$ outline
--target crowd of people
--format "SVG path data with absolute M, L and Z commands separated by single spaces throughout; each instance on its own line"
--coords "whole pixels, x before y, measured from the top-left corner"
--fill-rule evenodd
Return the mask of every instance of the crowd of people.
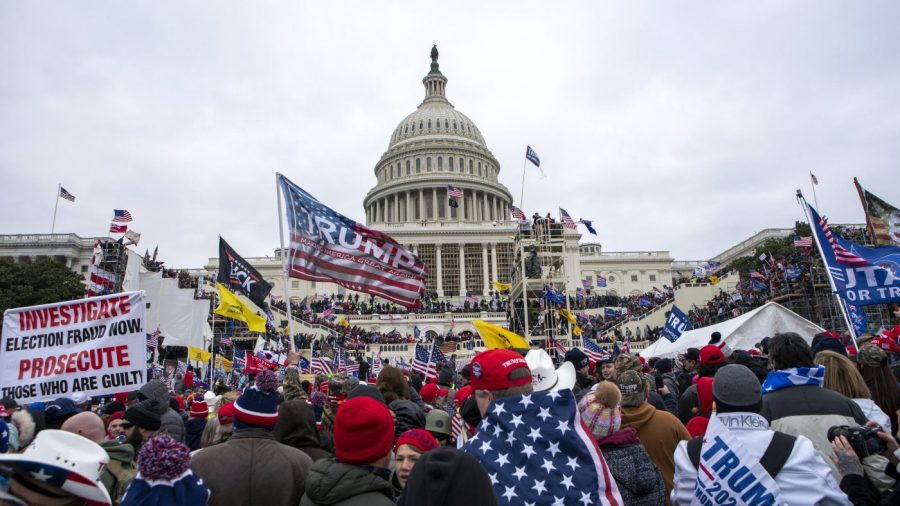
M 154 378 L 136 389 L 94 399 L 79 394 L 24 405 L 11 398 L 0 399 L 0 504 L 415 505 L 596 504 L 640 505 L 737 504 L 900 504 L 900 447 L 894 434 L 900 427 L 900 330 L 899 326 L 879 336 L 864 336 L 856 346 L 838 333 L 824 332 L 809 340 L 789 331 L 761 338 L 753 349 L 732 349 L 726 337 L 713 332 L 706 347 L 685 349 L 679 356 L 649 359 L 626 353 L 593 360 L 581 349 L 572 347 L 558 364 L 543 349 L 483 351 L 462 367 L 451 359 L 422 374 L 380 363 L 360 378 L 347 374 L 301 375 L 300 355 L 292 351 L 276 371 L 248 363 L 240 390 L 216 381 L 211 387 L 194 379 L 190 368 L 176 383 Z

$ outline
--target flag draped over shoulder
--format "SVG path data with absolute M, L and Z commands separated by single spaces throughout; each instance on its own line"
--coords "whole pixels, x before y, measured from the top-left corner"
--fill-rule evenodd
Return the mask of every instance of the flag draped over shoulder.
M 239 255 L 224 239 L 220 237 L 219 246 L 219 268 L 217 281 L 232 290 L 241 292 L 245 295 L 255 304 L 261 308 L 266 306 L 265 299 L 273 287 L 263 279 L 262 275 Z
M 492 402 L 475 436 L 461 448 L 480 461 L 492 481 L 494 494 L 498 504 L 554 504 L 577 505 L 585 504 L 624 505 L 619 491 L 606 462 L 593 438 L 585 429 L 576 405 L 576 399 L 570 389 L 556 392 L 539 393 L 501 398 Z
M 264 317 L 256 314 L 225 287 L 221 283 L 217 283 L 218 290 L 220 298 L 220 304 L 212 311 L 216 314 L 229 318 L 245 322 L 248 326 L 251 332 L 266 332 L 266 321 Z
M 289 263 L 288 272 L 291 277 L 308 280 L 332 282 L 349 289 L 376 295 L 409 308 L 419 308 L 425 288 L 426 266 L 407 249 L 389 236 L 358 223 L 330 209 L 280 174 L 277 178 L 285 199 L 287 219 L 290 233 Z
M 488 349 L 506 348 L 522 348 L 526 349 L 530 348 L 530 344 L 521 336 L 511 331 L 490 323 L 480 320 L 473 320 L 472 323 L 475 328 L 484 341 L 485 345 Z

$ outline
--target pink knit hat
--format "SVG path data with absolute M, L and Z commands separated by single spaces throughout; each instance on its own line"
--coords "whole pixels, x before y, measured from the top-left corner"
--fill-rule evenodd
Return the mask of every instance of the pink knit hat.
M 621 427 L 621 394 L 618 388 L 611 382 L 602 382 L 595 387 L 594 391 L 588 393 L 579 402 L 578 406 L 583 422 L 596 439 L 608 436 L 618 431 Z

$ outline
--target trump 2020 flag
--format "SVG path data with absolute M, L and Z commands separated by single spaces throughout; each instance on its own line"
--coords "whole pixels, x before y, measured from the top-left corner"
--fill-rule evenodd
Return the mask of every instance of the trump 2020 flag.
M 685 330 L 692 330 L 692 325 L 689 319 L 685 313 L 675 306 L 673 305 L 664 328 L 662 332 L 662 336 L 674 343 Z
M 364 226 L 336 212 L 323 204 L 279 173 L 277 179 L 284 196 L 290 235 L 288 274 L 292 277 L 307 280 L 332 282 L 349 289 L 376 295 L 409 308 L 420 308 L 425 286 L 426 266 L 414 256 L 412 252 L 387 235 Z
M 574 505 L 589 504 L 620 505 L 624 504 L 607 464 L 591 434 L 587 431 L 578 412 L 574 395 L 570 389 L 560 391 L 500 398 L 492 402 L 475 436 L 461 448 L 479 460 L 491 479 L 496 500 L 499 505 L 543 504 Z

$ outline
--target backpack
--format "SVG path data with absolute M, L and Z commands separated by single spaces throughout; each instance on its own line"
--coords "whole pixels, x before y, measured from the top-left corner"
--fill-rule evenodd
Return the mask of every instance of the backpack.
M 114 504 L 119 504 L 132 480 L 136 477 L 137 471 L 132 465 L 127 466 L 118 460 L 110 459 L 105 471 L 109 473 L 114 479 L 110 492 L 111 499 Z
M 792 452 L 796 437 L 778 431 L 774 431 L 772 440 L 760 459 L 760 463 L 769 475 L 774 479 L 783 467 Z M 699 468 L 701 450 L 703 437 L 699 436 L 688 441 L 687 446 L 687 450 L 689 458 L 695 469 Z

